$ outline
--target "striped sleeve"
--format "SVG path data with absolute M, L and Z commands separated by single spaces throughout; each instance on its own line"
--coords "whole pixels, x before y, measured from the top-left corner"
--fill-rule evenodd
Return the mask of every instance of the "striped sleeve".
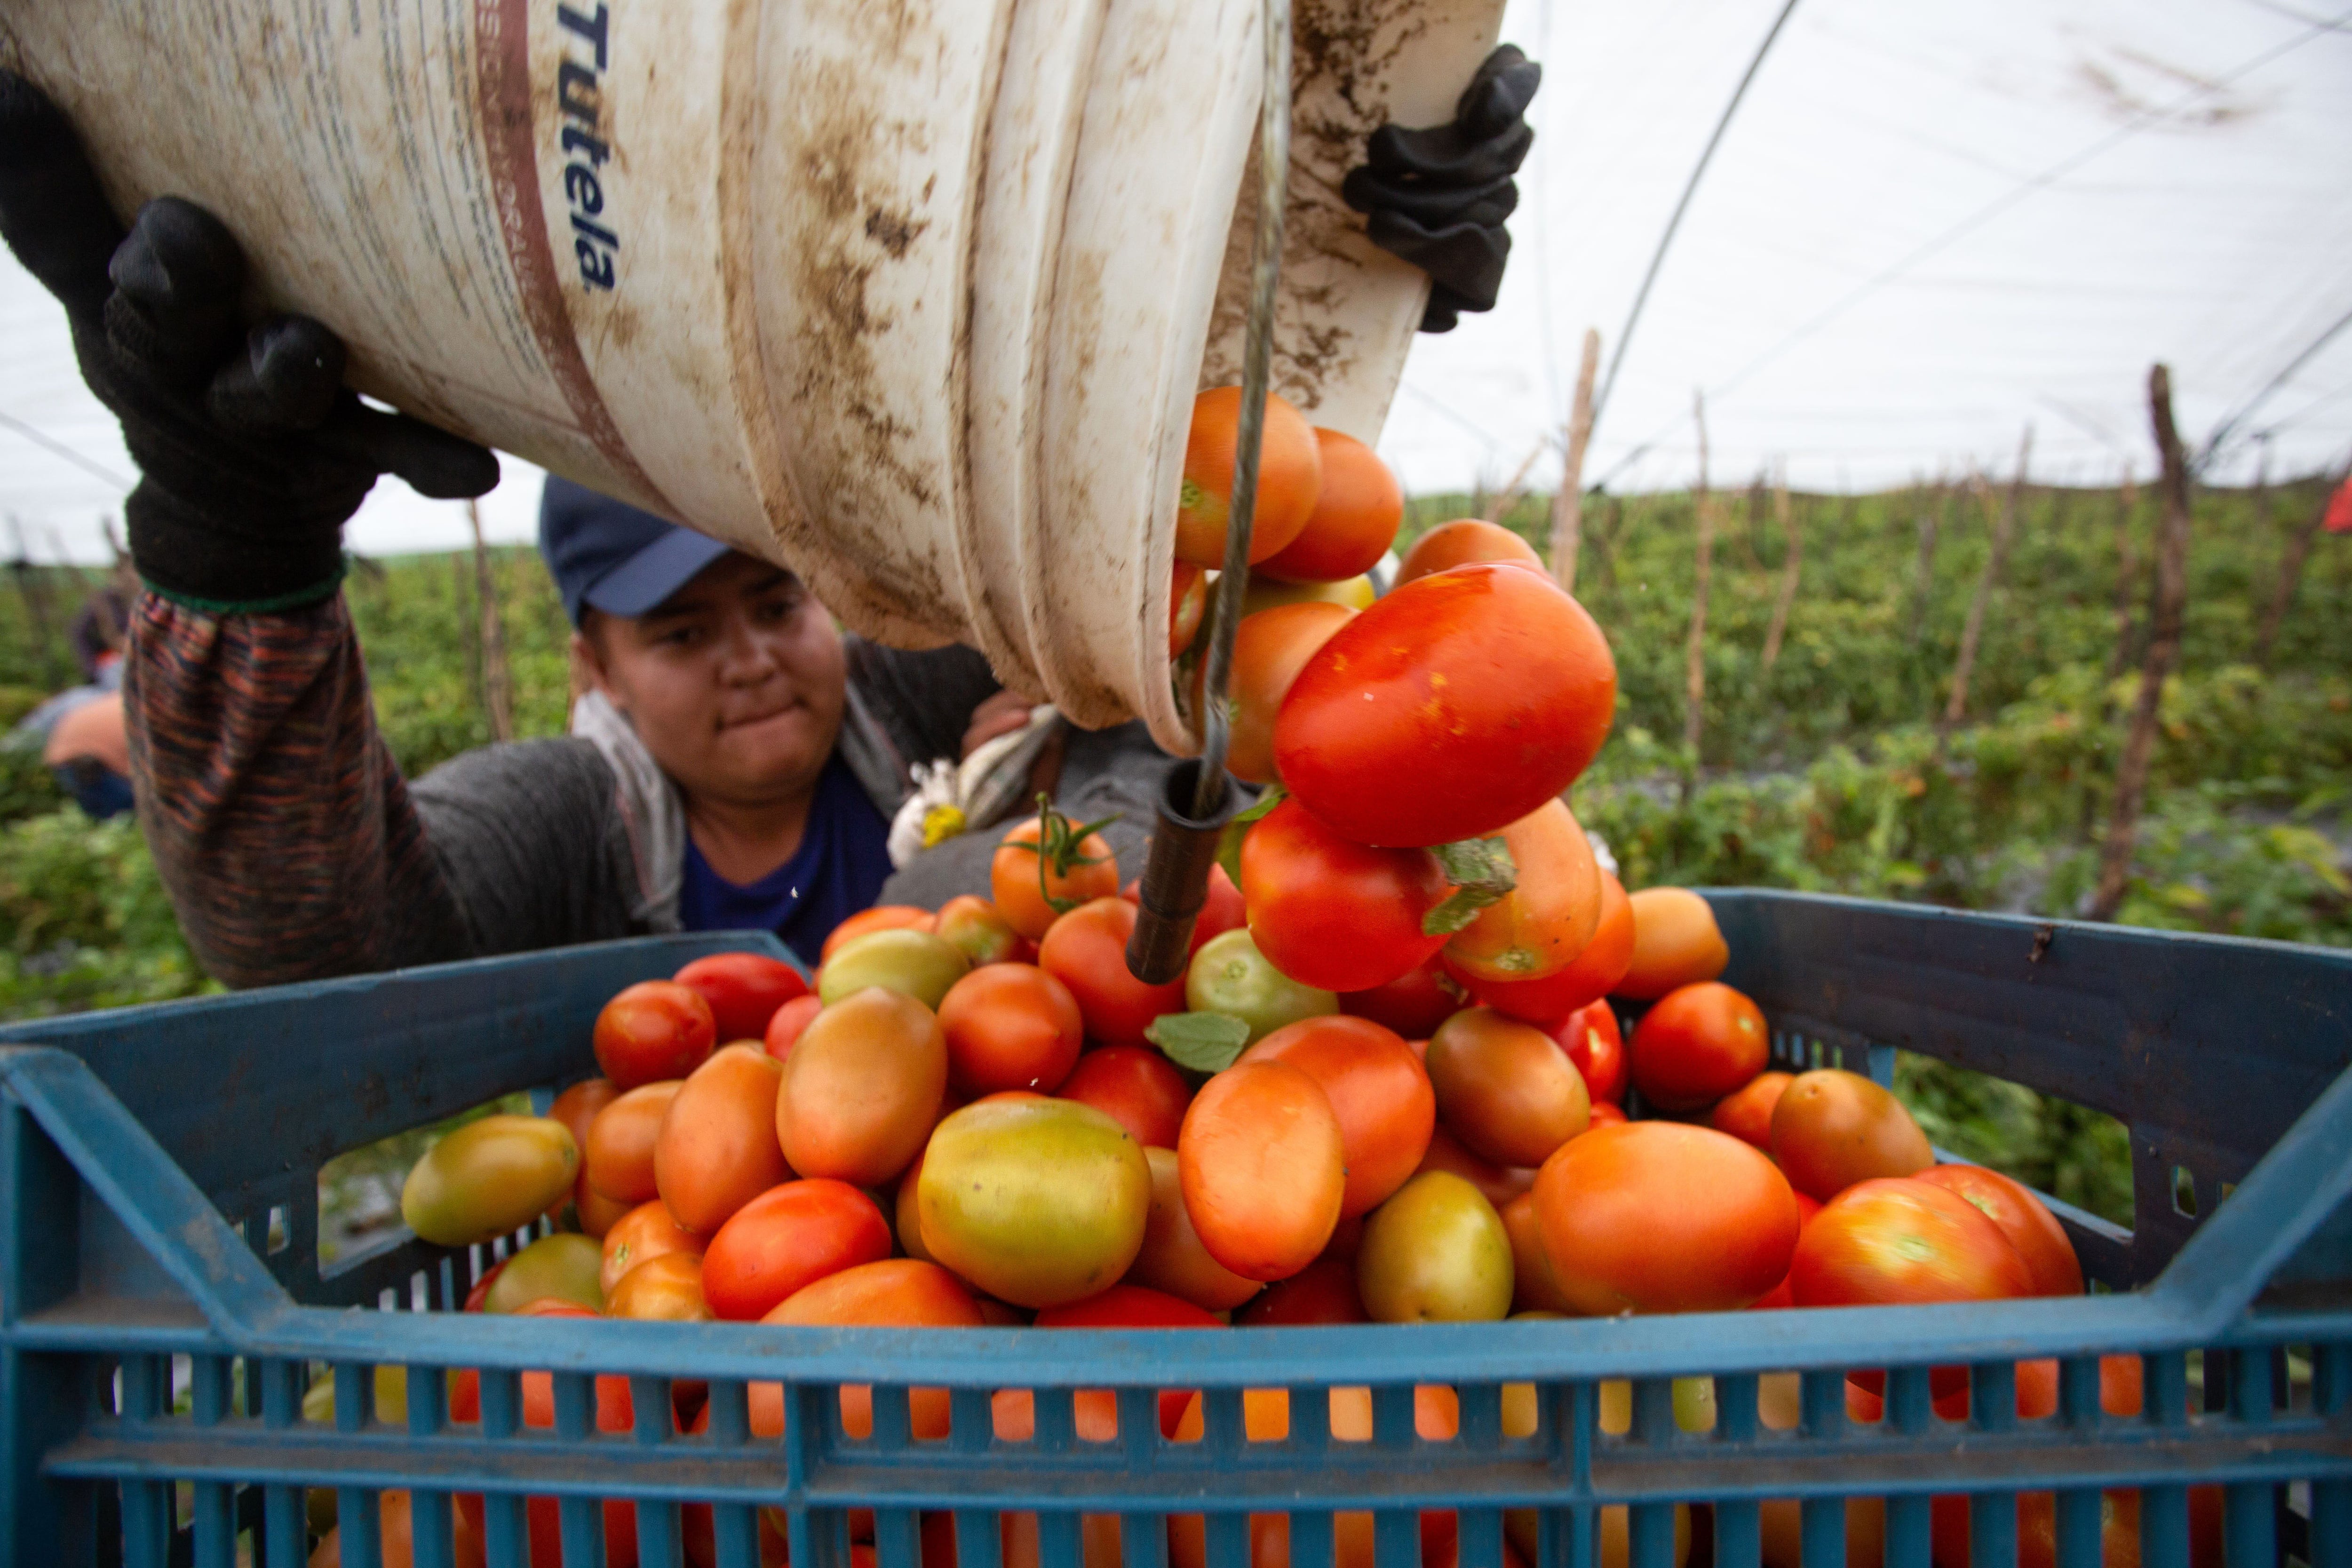
M 283 613 L 214 615 L 193 610 L 145 593 L 135 610 L 124 689 L 140 821 L 191 947 L 210 973 L 237 988 L 311 980 L 467 956 L 466 925 L 399 771 L 373 722 L 363 661 L 341 595 Z

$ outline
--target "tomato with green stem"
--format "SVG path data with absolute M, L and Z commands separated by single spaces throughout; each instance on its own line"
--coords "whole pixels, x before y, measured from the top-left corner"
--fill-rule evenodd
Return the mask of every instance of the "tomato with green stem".
M 1443 946 L 1450 932 L 1427 930 L 1429 918 L 1447 898 L 1451 887 L 1437 858 L 1424 849 L 1381 849 L 1350 841 L 1327 826 L 1295 799 L 1286 799 L 1250 828 L 1242 844 L 1240 882 L 1251 933 L 1259 951 L 1283 973 L 1302 984 L 1334 992 L 1360 991 L 1386 984 L 1419 967 Z
M 1030 941 L 1041 941 L 1057 918 L 1091 900 L 1117 895 L 1119 873 L 1112 852 L 1097 830 L 1118 819 L 1118 813 L 1082 826 L 1075 825 L 1040 795 L 1040 815 L 1017 826 L 1003 837 L 991 861 L 991 900 L 1013 929 Z

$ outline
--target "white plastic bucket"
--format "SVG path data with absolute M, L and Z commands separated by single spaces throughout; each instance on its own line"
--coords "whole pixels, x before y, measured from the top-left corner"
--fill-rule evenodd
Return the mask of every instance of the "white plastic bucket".
M 0 0 L 0 57 L 46 87 L 75 120 L 122 212 L 156 194 L 183 194 L 217 212 L 247 247 L 263 300 L 320 317 L 349 342 L 355 385 L 393 404 L 793 566 L 852 628 L 902 647 L 970 642 L 1014 686 L 1092 725 L 1140 714 L 1171 749 L 1192 744 L 1171 695 L 1163 631 L 1179 469 L 1194 391 L 1236 379 L 1252 211 L 1236 206 L 1258 99 L 1254 0 Z M 1275 385 L 1323 425 L 1375 437 L 1423 303 L 1423 275 L 1370 248 L 1335 191 L 1374 124 L 1441 121 L 1496 34 L 1501 0 L 1307 0 L 1297 8 L 1297 137 Z

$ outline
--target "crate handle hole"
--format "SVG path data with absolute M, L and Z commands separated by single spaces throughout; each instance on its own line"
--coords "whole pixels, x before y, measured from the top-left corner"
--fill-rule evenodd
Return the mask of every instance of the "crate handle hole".
M 2172 1203 L 2177 1213 L 2186 1217 L 2196 1218 L 2199 1215 L 2199 1203 L 2193 1176 L 2186 1165 L 2175 1165 L 2171 1173 Z
M 268 1209 L 265 1246 L 268 1255 L 274 1255 L 285 1251 L 290 1245 L 290 1225 L 287 1205 L 276 1205 Z

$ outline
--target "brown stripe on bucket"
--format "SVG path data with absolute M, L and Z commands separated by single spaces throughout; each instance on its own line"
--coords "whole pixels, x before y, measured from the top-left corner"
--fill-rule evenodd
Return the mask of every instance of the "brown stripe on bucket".
M 609 464 L 658 510 L 676 517 L 677 510 L 645 471 L 615 425 L 583 358 L 554 264 L 541 200 L 534 142 L 528 33 L 528 0 L 478 0 L 475 5 L 478 91 L 488 165 L 505 249 L 534 336 L 577 424 Z

